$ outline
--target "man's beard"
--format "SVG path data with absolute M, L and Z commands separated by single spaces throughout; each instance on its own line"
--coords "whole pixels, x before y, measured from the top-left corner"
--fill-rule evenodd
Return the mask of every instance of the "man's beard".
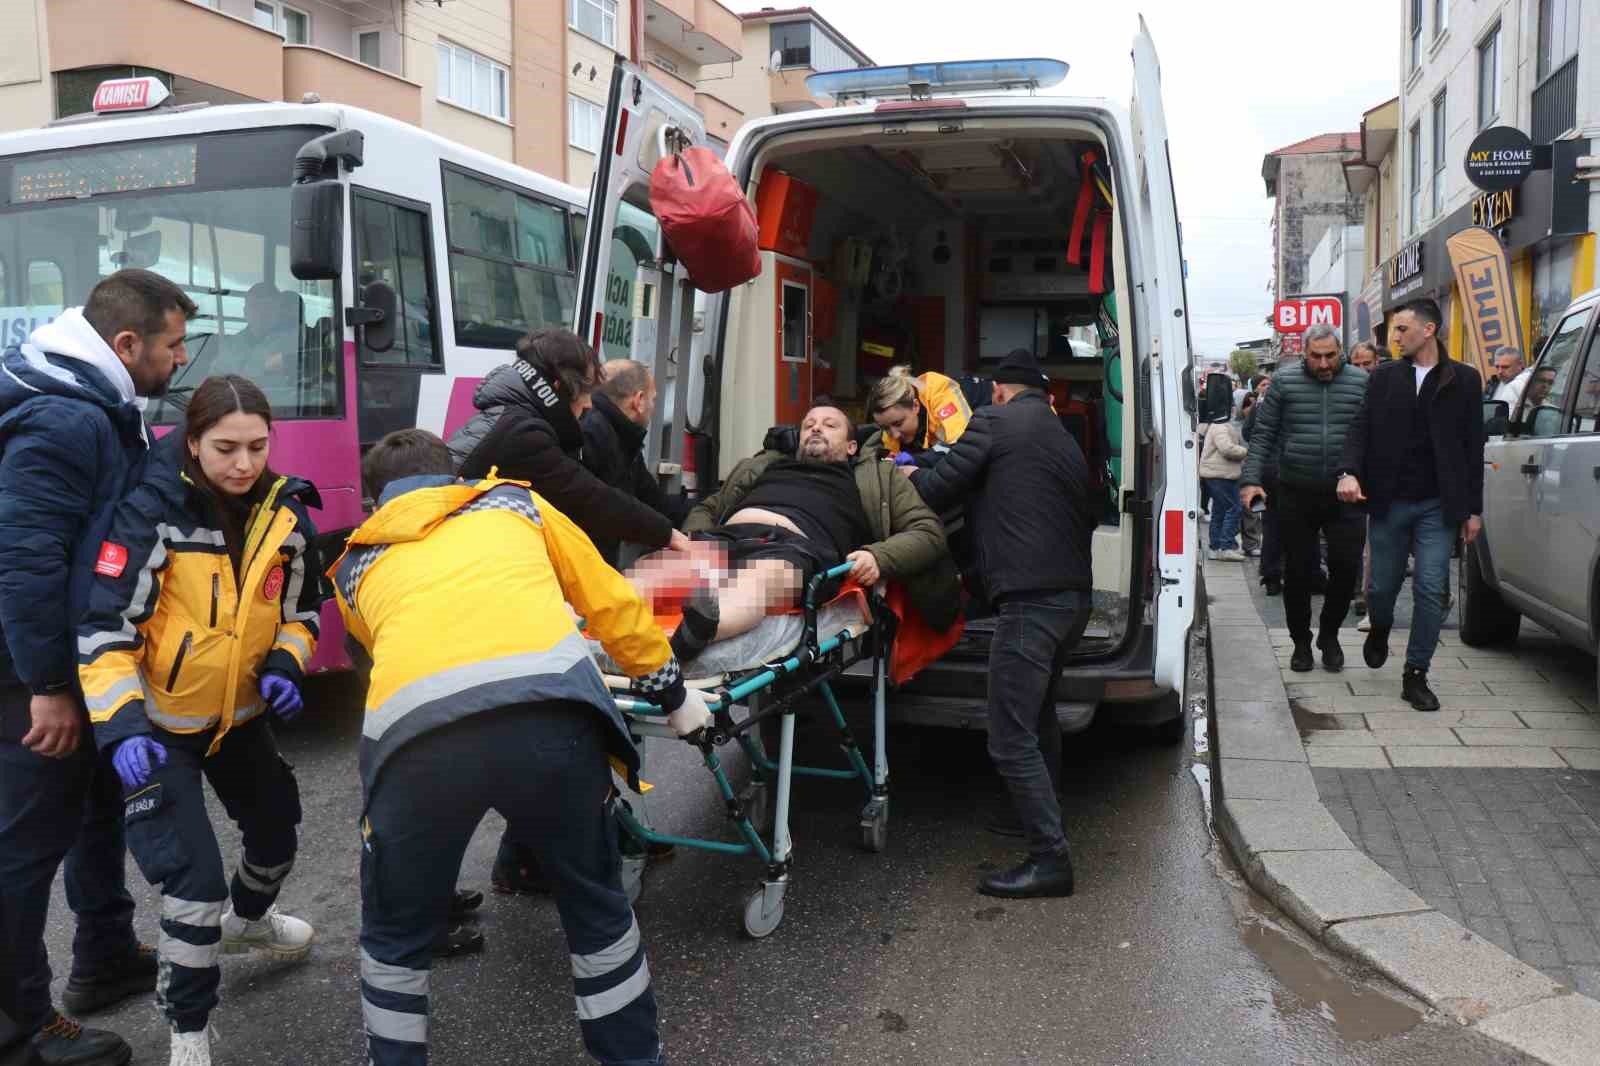
M 826 463 L 836 463 L 840 461 L 831 455 L 828 443 L 821 439 L 813 439 L 802 442 L 799 452 L 798 458 L 803 461 L 808 461 Z M 810 449 L 812 444 L 818 445 L 822 451 L 815 452 Z

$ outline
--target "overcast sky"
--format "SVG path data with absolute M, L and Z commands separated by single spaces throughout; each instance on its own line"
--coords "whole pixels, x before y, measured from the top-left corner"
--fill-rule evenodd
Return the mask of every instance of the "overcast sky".
M 1225 357 L 1236 341 L 1266 336 L 1271 305 L 1271 203 L 1259 173 L 1264 153 L 1317 134 L 1358 129 L 1362 112 L 1397 95 L 1402 0 L 1348 0 L 1335 6 L 1302 0 L 1230 0 L 1223 4 L 1181 0 L 1101 0 L 812 0 L 812 6 L 879 64 L 940 60 L 1038 56 L 1065 60 L 1072 68 L 1058 92 L 1129 99 L 1132 85 L 1131 45 L 1141 11 L 1147 20 L 1162 64 L 1163 93 L 1189 270 L 1188 293 L 1195 347 L 1202 356 Z

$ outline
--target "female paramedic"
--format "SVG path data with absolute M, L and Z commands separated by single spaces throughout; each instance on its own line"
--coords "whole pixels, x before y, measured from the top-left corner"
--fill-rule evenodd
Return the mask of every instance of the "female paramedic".
M 871 389 L 866 404 L 866 413 L 882 431 L 882 454 L 893 458 L 898 465 L 932 466 L 964 432 L 972 416 L 972 409 L 958 384 L 949 377 L 930 371 L 914 378 L 909 366 L 896 366 Z
M 272 410 L 263 392 L 246 378 L 210 377 L 195 391 L 186 411 L 185 433 L 165 440 L 153 453 L 146 479 L 123 501 L 97 557 L 89 614 L 79 630 L 80 676 L 99 748 L 108 752 L 124 787 L 127 844 L 145 877 L 163 892 L 157 1002 L 172 1029 L 171 1066 L 209 1066 L 212 1035 L 207 1019 L 218 1001 L 218 955 L 256 950 L 287 961 L 305 958 L 315 935 L 309 923 L 277 912 L 273 904 L 294 862 L 301 808 L 293 770 L 278 752 L 269 718 L 292 719 L 302 708 L 300 686 L 317 637 L 322 581 L 309 551 L 315 532 L 306 510 L 321 503 L 309 482 L 276 476 L 268 466 Z M 202 773 L 242 833 L 242 856 L 229 882 L 203 799 Z

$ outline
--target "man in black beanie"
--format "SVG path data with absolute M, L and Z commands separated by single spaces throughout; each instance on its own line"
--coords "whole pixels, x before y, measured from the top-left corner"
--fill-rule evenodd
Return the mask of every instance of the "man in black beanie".
M 930 507 L 940 513 L 964 499 L 973 528 L 980 574 L 997 614 L 990 652 L 988 705 L 989 751 L 1010 792 L 1028 847 L 1028 858 L 1014 869 L 984 877 L 977 890 L 988 895 L 1017 898 L 1071 895 L 1074 877 L 1058 799 L 1062 754 L 1055 695 L 1061 670 L 1086 628 L 1092 605 L 1091 539 L 1095 522 L 1086 461 L 1079 447 L 1052 410 L 1046 391 L 1049 381 L 1031 352 L 1019 348 L 1005 357 L 993 373 L 993 404 L 978 410 L 963 435 L 938 464 L 928 469 L 904 468 Z

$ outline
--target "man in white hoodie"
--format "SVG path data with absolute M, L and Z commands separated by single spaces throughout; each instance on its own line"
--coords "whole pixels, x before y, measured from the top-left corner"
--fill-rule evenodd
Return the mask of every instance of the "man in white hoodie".
M 77 918 L 72 969 L 63 1001 L 77 1015 L 153 989 L 157 975 L 156 954 L 133 937 L 133 904 L 124 884 L 124 805 L 117 775 L 97 755 L 78 685 L 75 631 L 94 573 L 117 575 L 130 563 L 126 551 L 105 540 L 113 509 L 141 472 L 151 446 L 139 399 L 160 393 L 187 357 L 183 339 L 196 306 L 176 285 L 153 272 L 129 269 L 100 280 L 82 308 L 70 308 L 0 358 L 0 956 L 15 964 L 15 988 L 0 1006 L 30 1040 L 28 1063 L 43 1066 L 122 1066 L 132 1051 L 115 1033 L 85 1029 L 57 1013 L 51 998 L 51 974 L 43 939 L 51 886 L 64 860 L 67 898 Z M 165 816 L 157 796 L 129 811 L 129 832 L 161 833 Z

